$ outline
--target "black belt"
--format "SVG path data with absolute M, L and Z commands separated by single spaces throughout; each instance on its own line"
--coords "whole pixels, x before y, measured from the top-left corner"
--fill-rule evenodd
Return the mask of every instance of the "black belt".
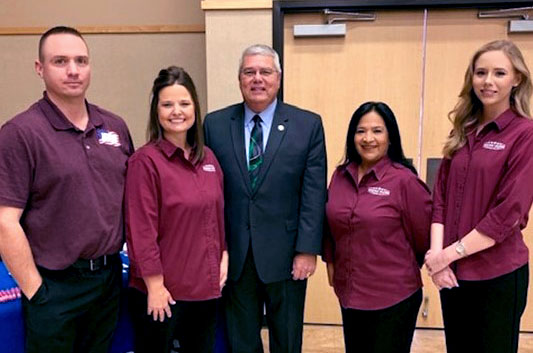
M 105 268 L 111 265 L 113 257 L 117 255 L 115 254 L 111 255 L 104 255 L 95 259 L 79 259 L 71 265 L 75 268 L 87 270 L 92 271 L 97 271 L 101 269 Z

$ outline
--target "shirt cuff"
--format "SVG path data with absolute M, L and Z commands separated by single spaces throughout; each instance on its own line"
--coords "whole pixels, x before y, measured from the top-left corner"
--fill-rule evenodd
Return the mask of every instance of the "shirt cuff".
M 437 209 L 433 209 L 432 214 L 432 223 L 437 223 L 444 224 L 444 214 L 443 209 L 439 209 L 441 208 Z
M 157 275 L 163 274 L 163 269 L 161 263 L 158 261 L 151 261 L 149 262 L 146 261 L 142 262 L 136 262 L 137 268 L 137 273 L 142 277 Z
M 481 220 L 481 221 L 475 228 L 478 232 L 491 238 L 497 243 L 503 242 L 507 237 L 513 233 L 513 228 L 508 227 L 501 224 L 492 220 L 490 216 L 488 216 Z

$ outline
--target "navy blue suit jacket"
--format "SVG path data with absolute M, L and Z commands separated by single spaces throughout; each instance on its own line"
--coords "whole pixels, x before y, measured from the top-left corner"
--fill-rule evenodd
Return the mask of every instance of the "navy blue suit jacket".
M 244 109 L 243 102 L 209 114 L 205 118 L 204 127 L 206 144 L 213 150 L 224 172 L 226 237 L 229 250 L 229 278 L 236 281 L 241 274 L 249 246 L 251 244 L 256 267 L 260 279 L 266 284 L 291 278 L 293 257 L 298 253 L 320 254 L 321 250 L 325 197 L 326 199 L 326 157 L 323 125 L 318 115 L 278 101 L 259 176 L 256 190 L 252 191 L 247 168 L 244 137 Z

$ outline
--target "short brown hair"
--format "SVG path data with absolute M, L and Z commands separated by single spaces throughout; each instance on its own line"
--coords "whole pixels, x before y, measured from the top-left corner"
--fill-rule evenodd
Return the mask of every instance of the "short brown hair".
M 43 62 L 44 59 L 43 54 L 43 47 L 46 40 L 49 36 L 57 34 L 70 34 L 80 38 L 87 45 L 84 38 L 79 31 L 74 28 L 65 26 L 57 26 L 47 30 L 46 32 L 42 34 L 40 38 L 39 43 L 38 53 L 39 61 Z

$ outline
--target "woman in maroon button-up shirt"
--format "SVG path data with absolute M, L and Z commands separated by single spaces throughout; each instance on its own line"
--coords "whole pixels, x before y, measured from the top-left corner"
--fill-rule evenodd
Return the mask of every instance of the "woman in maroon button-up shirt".
M 135 352 L 158 353 L 170 353 L 174 339 L 179 340 L 180 352 L 191 353 L 211 353 L 214 348 L 216 313 L 216 298 L 220 297 L 227 274 L 228 258 L 225 246 L 223 204 L 223 178 L 221 169 L 212 151 L 204 147 L 198 99 L 192 79 L 182 68 L 172 66 L 162 70 L 154 81 L 148 130 L 149 142 L 138 150 L 129 160 L 126 181 L 126 217 L 127 241 L 130 259 L 130 280 L 129 303 L 135 334 Z
M 444 155 L 435 186 L 431 238 L 431 249 L 426 258 L 426 266 L 440 292 L 448 352 L 517 353 L 521 314 L 525 310 L 528 282 L 528 251 L 520 231 L 525 228 L 533 198 L 533 122 L 529 117 L 529 103 L 532 91 L 530 73 L 518 48 L 510 41 L 500 40 L 486 44 L 475 53 L 467 69 L 463 86 L 456 106 L 449 115 L 453 123 L 453 129 L 445 144 Z
M 378 102 L 366 102 L 355 111 L 350 122 L 347 136 L 345 161 L 335 171 L 330 184 L 326 209 L 328 227 L 324 243 L 324 258 L 327 263 L 329 282 L 333 285 L 340 302 L 342 312 L 346 352 L 379 353 L 409 353 L 418 311 L 422 300 L 420 269 L 424 255 L 429 247 L 429 237 L 431 206 L 430 194 L 425 184 L 417 178 L 415 170 L 403 154 L 398 127 L 393 113 L 386 104 Z

